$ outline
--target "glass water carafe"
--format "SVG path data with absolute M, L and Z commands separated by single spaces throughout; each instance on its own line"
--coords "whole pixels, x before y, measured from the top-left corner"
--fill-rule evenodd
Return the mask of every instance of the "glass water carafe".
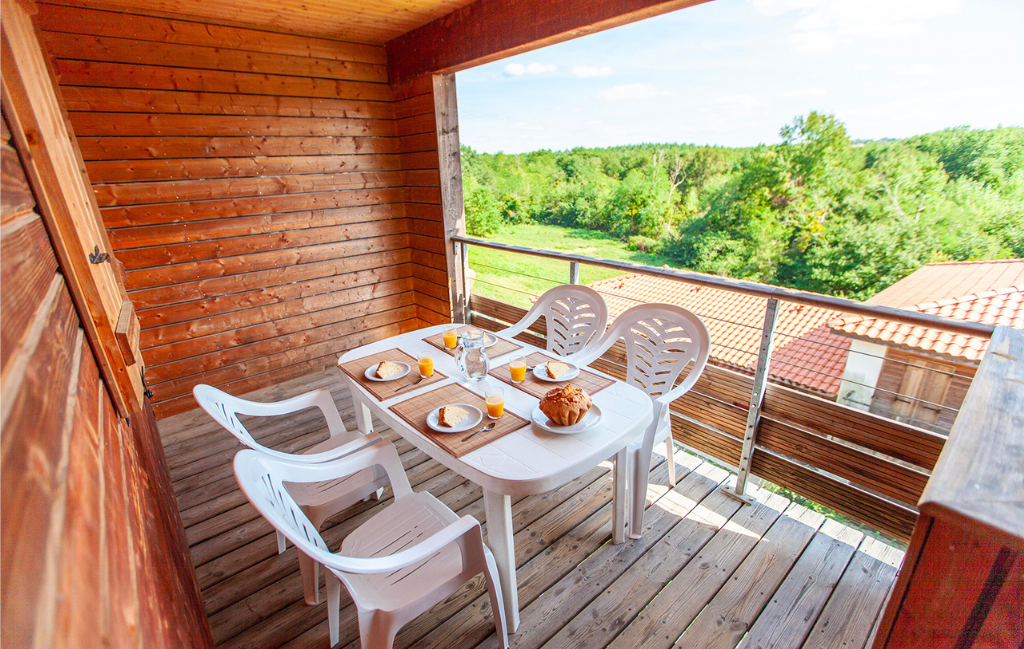
M 488 374 L 490 367 L 490 362 L 485 348 L 486 334 L 480 329 L 471 329 L 461 336 L 459 346 L 456 351 L 456 360 L 458 368 L 462 371 L 470 382 L 478 382 L 483 380 Z

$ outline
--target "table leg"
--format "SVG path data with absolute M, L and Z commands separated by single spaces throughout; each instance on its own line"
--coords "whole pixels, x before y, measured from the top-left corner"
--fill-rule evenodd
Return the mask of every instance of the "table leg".
M 366 435 L 373 433 L 372 414 L 368 406 L 363 402 L 353 396 L 353 402 L 358 430 L 361 434 Z
M 519 625 L 518 597 L 510 496 L 485 490 L 483 490 L 487 532 L 487 543 L 495 559 L 506 612 L 506 625 L 509 633 L 514 633 Z
M 625 516 L 627 504 L 627 483 L 629 479 L 627 449 L 623 448 L 614 456 L 613 467 L 613 480 L 614 484 L 613 499 L 612 544 L 622 544 L 625 539 Z

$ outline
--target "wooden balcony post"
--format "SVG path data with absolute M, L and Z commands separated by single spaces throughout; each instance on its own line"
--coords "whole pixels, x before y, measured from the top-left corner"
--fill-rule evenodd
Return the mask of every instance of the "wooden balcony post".
M 760 418 L 762 405 L 769 372 L 769 362 L 773 344 L 773 336 L 778 317 L 779 301 L 771 297 L 767 302 L 758 358 L 749 405 L 742 449 L 740 458 L 739 469 L 734 491 L 725 493 L 748 504 L 753 502 L 751 498 L 745 495 L 745 487 L 749 474 L 754 448 L 756 433 Z
M 455 78 L 454 74 L 432 76 L 443 221 L 451 306 L 453 322 L 467 322 L 468 314 L 467 310 L 468 300 L 466 277 L 468 266 L 466 252 L 469 247 L 452 240 L 452 236 L 466 236 L 459 131 Z
M 570 276 L 569 283 L 577 286 L 580 282 L 580 266 L 579 262 L 572 261 L 574 262 L 570 262 Z

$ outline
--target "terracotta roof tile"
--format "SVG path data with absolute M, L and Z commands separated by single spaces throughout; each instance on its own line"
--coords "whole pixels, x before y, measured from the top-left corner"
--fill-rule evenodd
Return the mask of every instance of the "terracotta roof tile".
M 589 284 L 604 296 L 613 319 L 636 303 L 661 302 L 676 304 L 692 311 L 701 317 L 709 331 L 712 343 L 711 358 L 718 363 L 753 371 L 756 365 L 765 309 L 766 299 L 726 290 L 707 287 L 673 279 L 637 274 L 628 274 Z M 837 395 L 850 344 L 849 339 L 832 332 L 826 324 L 841 315 L 839 311 L 783 302 L 781 306 L 770 373 L 774 379 L 826 394 Z
M 988 339 L 940 331 L 928 328 L 892 322 L 884 319 L 850 316 L 830 323 L 833 329 L 851 336 L 875 340 L 896 346 L 946 355 L 971 361 L 980 361 L 987 347 Z M 1011 287 L 955 298 L 946 298 L 913 305 L 900 305 L 906 309 L 963 320 L 1024 329 L 1024 289 Z
M 866 303 L 896 307 L 905 307 L 929 302 L 975 295 L 995 289 L 1024 286 L 1024 259 L 953 262 L 928 264 L 868 299 Z

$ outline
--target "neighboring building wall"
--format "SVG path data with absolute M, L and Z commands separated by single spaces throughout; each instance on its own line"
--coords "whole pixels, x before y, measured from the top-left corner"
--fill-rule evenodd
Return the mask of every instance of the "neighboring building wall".
M 876 386 L 886 353 L 886 347 L 884 346 L 859 340 L 852 340 L 843 375 L 843 379 L 838 392 L 838 403 L 862 410 L 869 411 L 871 405 Z
M 950 430 L 976 371 L 975 367 L 935 359 L 889 348 L 879 376 L 870 411 L 885 417 L 894 418 L 919 427 L 945 433 Z M 916 401 L 904 397 L 915 397 L 943 405 L 932 418 L 925 412 L 914 411 Z M 908 371 L 918 373 L 918 377 L 908 376 Z M 936 393 L 941 401 L 934 401 Z
M 0 349 L 2 353 L 2 455 L 0 461 L 2 591 L 0 619 L 4 647 L 211 647 L 212 643 L 154 419 L 150 406 L 127 421 L 119 419 L 80 321 L 31 190 L 11 140 L 6 119 L 3 124 L 0 229 L 0 269 L 2 273 Z
M 37 18 L 117 256 L 127 269 L 127 286 L 141 322 L 143 355 L 158 417 L 196 407 L 189 391 L 197 382 L 211 383 L 238 394 L 332 365 L 345 349 L 450 318 L 443 248 L 433 96 L 429 77 L 398 89 L 388 86 L 383 47 L 185 21 L 43 4 Z

